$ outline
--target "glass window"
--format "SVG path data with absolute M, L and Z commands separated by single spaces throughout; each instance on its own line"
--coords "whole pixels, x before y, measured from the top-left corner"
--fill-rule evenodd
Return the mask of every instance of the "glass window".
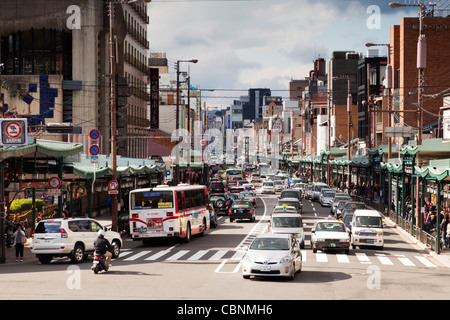
M 131 209 L 148 209 L 169 208 L 173 208 L 173 191 L 150 191 L 148 192 L 138 192 L 132 193 L 130 203 L 131 201 Z

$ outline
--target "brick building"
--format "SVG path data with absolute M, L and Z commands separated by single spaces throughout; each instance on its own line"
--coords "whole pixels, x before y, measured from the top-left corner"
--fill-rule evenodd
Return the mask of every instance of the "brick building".
M 438 120 L 440 109 L 443 104 L 443 92 L 450 87 L 450 61 L 449 57 L 450 47 L 450 17 L 426 17 L 423 21 L 423 33 L 426 37 L 427 49 L 426 69 L 424 71 L 423 110 L 423 127 L 424 139 L 434 130 L 438 129 Z M 393 67 L 393 102 L 394 110 L 417 110 L 418 92 L 417 45 L 419 33 L 419 18 L 403 18 L 399 24 L 391 27 L 391 63 Z M 403 122 L 406 126 L 417 127 L 417 121 L 418 113 L 399 113 L 394 113 L 392 125 Z

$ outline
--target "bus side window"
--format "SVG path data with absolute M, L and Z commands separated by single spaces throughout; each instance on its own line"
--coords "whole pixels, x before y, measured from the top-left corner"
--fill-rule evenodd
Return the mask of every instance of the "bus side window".
M 183 211 L 185 209 L 184 207 L 184 203 L 181 191 L 177 191 L 176 195 L 177 197 L 177 201 L 178 209 L 179 211 Z

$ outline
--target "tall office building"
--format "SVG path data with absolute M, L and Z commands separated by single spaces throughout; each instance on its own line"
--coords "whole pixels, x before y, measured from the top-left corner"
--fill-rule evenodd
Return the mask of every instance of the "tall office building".
M 50 2 L 43 0 L 18 0 L 2 3 L 0 14 L 0 61 L 4 65 L 0 77 L 3 85 L 1 99 L 4 116 L 18 116 L 28 118 L 29 131 L 41 138 L 81 142 L 88 148 L 90 129 L 99 129 L 101 133 L 100 144 L 102 154 L 110 154 L 111 115 L 110 110 L 110 80 L 109 17 L 108 2 L 100 0 L 63 0 Z M 114 25 L 116 56 L 116 70 L 121 90 L 118 105 L 119 128 L 118 155 L 147 158 L 146 128 L 148 128 L 147 59 L 148 44 L 147 35 L 148 16 L 146 4 L 120 5 L 116 3 Z M 75 126 L 74 132 L 69 134 L 51 134 L 44 131 L 45 124 L 52 122 L 71 123 Z

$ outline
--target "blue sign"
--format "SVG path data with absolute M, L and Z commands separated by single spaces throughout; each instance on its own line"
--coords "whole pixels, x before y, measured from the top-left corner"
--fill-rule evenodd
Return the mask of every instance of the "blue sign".
M 98 145 L 92 145 L 90 148 L 90 154 L 93 156 L 97 156 L 99 154 L 100 150 Z

